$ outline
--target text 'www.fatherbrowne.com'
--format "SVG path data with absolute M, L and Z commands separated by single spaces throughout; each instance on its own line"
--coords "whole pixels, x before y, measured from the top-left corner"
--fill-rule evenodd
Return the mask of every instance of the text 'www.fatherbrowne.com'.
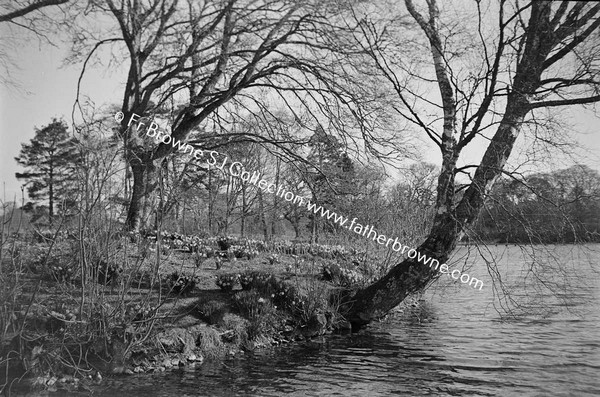
M 199 161 L 205 161 L 209 169 L 215 167 L 243 181 L 253 185 L 266 192 L 273 194 L 301 207 L 305 208 L 309 211 L 348 229 L 357 234 L 367 238 L 371 238 L 380 245 L 391 246 L 392 250 L 405 254 L 411 259 L 417 259 L 417 261 L 466 284 L 472 285 L 480 290 L 483 288 L 483 282 L 477 278 L 472 277 L 458 269 L 450 270 L 446 263 L 440 264 L 438 260 L 429 257 L 406 245 L 402 245 L 396 238 L 388 238 L 384 235 L 377 232 L 372 225 L 364 226 L 358 222 L 355 216 L 348 225 L 349 218 L 340 215 L 310 201 L 306 198 L 286 190 L 283 186 L 278 186 L 263 179 L 261 173 L 254 171 L 250 172 L 245 169 L 242 163 L 235 161 L 231 162 L 227 156 L 213 150 L 206 152 L 200 149 L 195 149 L 190 145 L 173 138 L 167 133 L 162 131 L 157 123 L 151 121 L 149 125 L 138 121 L 142 118 L 134 112 L 127 123 L 129 128 L 133 122 L 137 123 L 136 132 L 142 126 L 146 125 L 146 136 L 153 138 L 158 143 L 169 145 L 181 152 L 189 154 Z M 119 112 L 115 115 L 115 119 L 120 122 L 123 118 L 123 113 Z

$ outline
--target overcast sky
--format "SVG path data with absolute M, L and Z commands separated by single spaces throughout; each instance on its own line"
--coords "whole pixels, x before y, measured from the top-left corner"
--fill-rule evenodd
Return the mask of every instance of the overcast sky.
M 58 47 L 42 45 L 36 40 L 31 40 L 30 45 L 20 45 L 11 51 L 11 57 L 15 64 L 10 70 L 12 74 L 9 78 L 18 84 L 17 88 L 3 86 L 0 92 L 0 136 L 2 140 L 0 147 L 0 180 L 2 187 L 0 198 L 11 200 L 15 197 L 19 198 L 21 182 L 15 178 L 15 172 L 22 172 L 14 159 L 20 151 L 21 143 L 28 142 L 34 135 L 34 127 L 38 128 L 50 123 L 53 117 L 64 118 L 70 126 L 72 108 L 76 92 L 76 85 L 81 65 L 61 67 L 64 59 L 68 54 L 68 43 L 57 43 Z M 574 109 L 561 116 L 573 126 L 571 133 L 581 145 L 587 148 L 587 152 L 580 151 L 576 157 L 578 161 L 600 171 L 600 119 L 595 116 L 593 112 L 580 109 Z M 111 103 L 121 104 L 126 75 L 124 70 L 95 68 L 89 70 L 83 82 L 83 93 L 99 106 Z M 478 161 L 482 156 L 486 141 L 480 139 L 466 155 L 462 163 Z M 554 158 L 545 160 L 538 169 L 548 171 L 552 168 L 563 168 L 568 165 L 568 160 Z M 424 160 L 438 164 L 440 157 L 435 148 L 425 143 L 422 152 Z M 0 37 L 7 37 L 6 24 L 0 27 Z M 522 138 L 517 144 L 523 145 Z M 9 34 L 15 34 L 14 28 Z M 7 51 L 4 45 L 2 50 Z

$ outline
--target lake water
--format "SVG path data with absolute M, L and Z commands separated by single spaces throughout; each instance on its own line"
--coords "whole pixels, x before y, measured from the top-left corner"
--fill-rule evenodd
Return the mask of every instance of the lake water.
M 508 299 L 501 300 L 501 305 L 515 309 L 512 318 L 497 313 L 499 286 L 492 287 L 484 260 L 472 249 L 461 247 L 453 257 L 470 268 L 464 271 L 486 282 L 481 292 L 463 284 L 450 285 L 449 280 L 443 280 L 425 294 L 419 304 L 351 336 L 332 336 L 316 341 L 243 354 L 220 363 L 207 363 L 195 369 L 189 368 L 171 372 L 105 380 L 93 395 L 112 396 L 220 396 L 243 395 L 270 396 L 384 396 L 393 395 L 416 396 L 600 396 L 600 276 L 597 265 L 600 260 L 600 245 L 588 245 L 582 250 L 569 246 L 548 246 L 548 252 L 538 254 L 540 280 L 530 271 L 531 253 L 522 251 L 517 247 L 490 247 L 490 252 L 481 251 L 484 256 L 492 254 L 499 258 L 497 270 L 516 302 L 527 306 L 518 310 Z M 552 257 L 557 258 L 565 272 L 553 269 Z

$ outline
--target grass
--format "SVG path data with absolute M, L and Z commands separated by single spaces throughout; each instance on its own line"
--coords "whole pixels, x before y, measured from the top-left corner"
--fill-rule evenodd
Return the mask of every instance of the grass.
M 339 246 L 313 246 L 282 241 L 270 244 L 232 237 L 202 239 L 174 234 L 142 237 L 125 235 L 109 230 L 95 235 L 88 241 L 71 232 L 57 230 L 39 233 L 13 235 L 9 242 L 4 239 L 0 293 L 1 363 L 0 389 L 16 376 L 28 375 L 38 384 L 66 375 L 84 379 L 108 373 L 125 373 L 161 370 L 169 359 L 185 364 L 194 357 L 215 358 L 229 352 L 320 335 L 331 331 L 344 321 L 339 312 L 334 292 L 342 286 L 323 280 L 323 269 L 356 268 L 351 272 L 361 272 L 355 262 L 366 257 L 364 253 L 349 252 Z

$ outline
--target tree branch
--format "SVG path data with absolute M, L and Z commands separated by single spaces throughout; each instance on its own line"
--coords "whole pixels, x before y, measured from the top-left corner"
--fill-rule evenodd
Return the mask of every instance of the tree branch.
M 543 107 L 568 106 L 571 105 L 583 104 L 587 104 L 596 102 L 600 102 L 600 95 L 595 95 L 590 97 L 558 100 L 546 101 L 540 102 L 530 103 L 529 107 L 532 109 Z
M 39 9 L 45 7 L 53 5 L 58 5 L 67 3 L 70 0 L 41 0 L 37 2 L 18 10 L 9 13 L 4 15 L 0 15 L 0 22 L 6 22 L 19 17 L 23 16 Z

